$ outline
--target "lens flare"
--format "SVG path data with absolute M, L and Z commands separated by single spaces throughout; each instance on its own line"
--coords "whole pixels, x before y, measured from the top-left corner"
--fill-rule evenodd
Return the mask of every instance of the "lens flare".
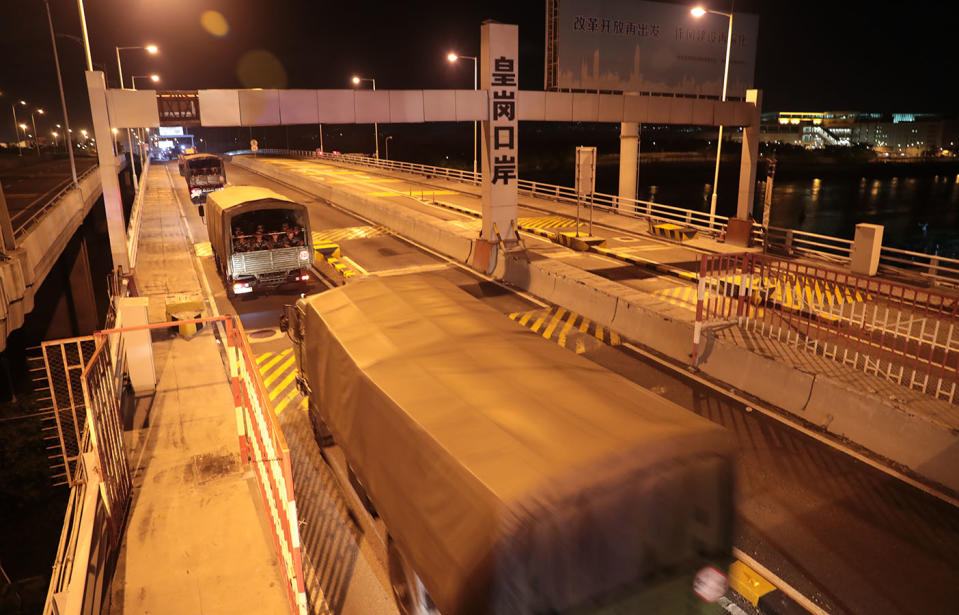
M 245 88 L 285 88 L 287 84 L 287 77 L 285 69 L 277 57 L 268 51 L 260 49 L 249 51 L 242 55 L 238 62 L 236 72 L 240 81 Z
M 227 20 L 219 11 L 207 10 L 202 13 L 200 20 L 202 27 L 209 33 L 217 37 L 225 37 L 229 31 L 229 26 Z

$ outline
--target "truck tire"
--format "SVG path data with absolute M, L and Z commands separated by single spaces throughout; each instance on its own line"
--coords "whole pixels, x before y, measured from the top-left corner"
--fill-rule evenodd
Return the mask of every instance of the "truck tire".
M 388 562 L 389 576 L 394 599 L 402 615 L 435 615 L 439 613 L 419 578 L 409 565 L 406 559 L 396 546 L 392 538 L 388 536 Z

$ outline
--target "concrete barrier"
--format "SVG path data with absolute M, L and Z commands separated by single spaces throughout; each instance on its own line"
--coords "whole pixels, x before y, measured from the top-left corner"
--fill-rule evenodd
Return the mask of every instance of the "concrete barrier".
M 2 291 L 0 313 L 0 351 L 5 350 L 8 334 L 23 326 L 25 316 L 33 310 L 35 293 L 86 216 L 102 193 L 99 173 L 90 173 L 80 181 L 79 188 L 68 192 L 46 211 L 28 231 L 18 239 L 17 249 L 6 254 L 7 259 L 0 262 L 0 287 Z
M 959 494 L 959 434 L 916 413 L 910 413 L 892 401 L 843 384 L 826 376 L 808 373 L 706 333 L 699 368 L 705 374 L 840 437 L 845 438 L 915 472 L 924 479 Z M 585 316 L 596 323 L 684 364 L 691 359 L 693 323 L 674 319 L 657 312 L 658 300 L 649 295 L 530 250 L 500 254 L 496 271 L 504 281 L 545 300 Z M 289 184 L 371 220 L 459 262 L 468 263 L 473 241 L 463 229 L 418 211 L 367 198 L 272 165 L 236 157 L 234 163 Z

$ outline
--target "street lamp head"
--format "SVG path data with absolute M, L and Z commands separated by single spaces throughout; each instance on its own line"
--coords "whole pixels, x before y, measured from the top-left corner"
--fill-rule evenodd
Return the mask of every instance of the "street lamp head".
M 20 100 L 19 103 L 21 106 L 25 106 L 27 105 L 26 101 L 22 100 Z
M 353 76 L 352 79 L 352 83 L 355 84 L 355 85 L 360 83 L 360 78 L 357 76 Z
M 62 127 L 61 124 L 57 123 L 56 126 L 56 128 L 60 129 Z
M 85 129 L 81 129 L 81 133 L 85 138 L 87 135 L 87 130 Z
M 153 75 L 150 75 L 150 79 L 154 82 L 158 82 L 160 79 L 159 75 L 155 74 L 151 74 Z
M 42 115 L 45 113 L 43 109 L 42 108 L 38 108 L 36 112 Z
M 707 13 L 706 9 L 701 6 L 696 6 L 691 11 L 692 16 L 699 18 L 703 16 Z
M 21 130 L 27 130 L 27 125 L 23 123 L 20 123 L 19 126 Z
M 51 131 L 51 135 L 56 138 L 57 136 L 58 138 L 58 133 L 55 131 Z
M 154 54 L 158 53 L 158 48 L 157 46 L 153 44 L 148 44 L 150 45 L 145 46 L 145 50 L 150 54 Z
M 118 129 L 112 126 L 111 131 L 114 135 L 118 134 Z
M 456 62 L 458 58 L 457 54 L 451 52 L 451 53 L 448 54 L 447 58 L 452 64 L 452 62 Z

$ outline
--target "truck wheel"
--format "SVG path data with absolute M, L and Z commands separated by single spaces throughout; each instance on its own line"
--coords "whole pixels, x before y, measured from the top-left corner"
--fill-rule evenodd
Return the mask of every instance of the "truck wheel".
M 392 538 L 388 536 L 388 565 L 390 581 L 394 599 L 402 615 L 438 615 L 436 608 L 419 578 L 409 565 L 406 559 L 397 548 Z

